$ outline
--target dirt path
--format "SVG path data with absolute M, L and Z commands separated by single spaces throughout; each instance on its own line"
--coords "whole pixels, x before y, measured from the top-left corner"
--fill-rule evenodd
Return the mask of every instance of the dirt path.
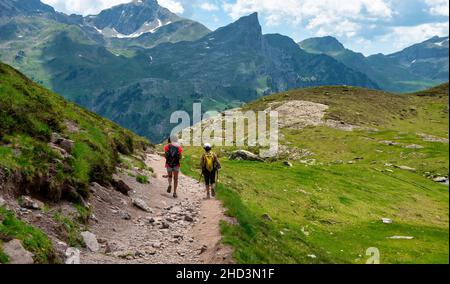
M 157 177 L 152 179 L 149 185 L 137 184 L 136 179 L 126 174 L 121 174 L 120 178 L 134 190 L 129 198 L 117 192 L 97 186 L 93 190 L 95 195 L 91 200 L 94 214 L 98 222 L 90 226 L 90 231 L 96 235 L 101 247 L 99 252 L 92 252 L 85 248 L 81 253 L 81 263 L 102 263 L 183 264 L 194 264 L 209 263 L 220 264 L 233 262 L 231 249 L 220 244 L 221 237 L 219 225 L 221 220 L 225 220 L 224 212 L 220 202 L 216 200 L 203 200 L 204 196 L 203 186 L 193 179 L 181 174 L 180 181 L 179 198 L 175 200 L 172 196 L 166 193 L 167 181 L 162 177 L 166 174 L 162 157 L 153 154 L 147 156 L 147 164 L 155 170 Z M 141 198 L 152 209 L 150 214 L 136 208 L 132 203 L 132 198 Z

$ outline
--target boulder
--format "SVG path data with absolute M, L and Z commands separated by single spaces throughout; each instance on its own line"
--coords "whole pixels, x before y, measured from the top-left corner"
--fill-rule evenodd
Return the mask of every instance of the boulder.
M 3 244 L 3 251 L 9 258 L 9 263 L 12 264 L 33 264 L 34 262 L 33 258 L 33 254 L 25 249 L 22 245 L 21 241 L 16 239 L 15 239 Z
M 94 252 L 98 252 L 100 248 L 99 244 L 95 235 L 95 234 L 92 233 L 88 231 L 84 231 L 86 232 L 82 232 L 81 235 L 87 248 L 91 251 Z
M 291 162 L 287 161 L 283 162 L 283 165 L 289 167 L 293 167 L 293 164 Z
M 412 172 L 416 172 L 417 170 L 414 168 L 413 168 L 406 166 L 396 166 L 396 168 L 403 170 Z
M 1 196 L 0 198 L 0 207 L 4 206 L 6 203 L 6 202 Z
M 129 192 L 133 191 L 132 190 L 123 180 L 117 178 L 113 178 L 112 184 L 115 189 L 126 196 L 129 196 Z
M 448 181 L 449 179 L 445 177 L 437 177 L 433 179 L 434 182 L 443 183 L 449 182 Z M 1 204 L 1 200 L 0 202 Z
M 19 205 L 23 208 L 35 210 L 39 210 L 42 209 L 43 205 L 43 203 L 42 202 L 33 200 L 31 197 L 27 196 L 22 196 L 19 200 Z
M 65 264 L 72 265 L 76 265 L 80 264 L 80 250 L 76 248 L 70 247 L 65 251 L 66 261 L 65 259 Z
M 229 158 L 231 160 L 242 160 L 253 161 L 264 162 L 264 161 L 261 157 L 257 156 L 257 155 L 245 150 L 239 150 L 232 153 Z
M 139 209 L 140 209 L 148 213 L 152 213 L 152 211 L 150 207 L 146 204 L 146 202 L 141 199 L 137 198 L 134 198 L 132 201 L 133 205 Z

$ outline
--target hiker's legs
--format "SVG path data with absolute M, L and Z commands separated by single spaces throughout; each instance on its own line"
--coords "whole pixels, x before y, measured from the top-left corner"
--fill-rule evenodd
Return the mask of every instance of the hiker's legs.
M 172 189 L 173 172 L 171 169 L 170 169 L 168 169 L 168 182 L 169 184 L 167 192 L 168 190 L 168 193 L 171 193 Z
M 174 196 L 178 195 L 177 194 L 178 185 L 179 179 L 179 171 L 175 170 L 173 173 L 174 185 Z
M 210 198 L 211 182 L 212 182 L 211 177 L 211 173 L 210 173 L 206 171 L 203 174 L 204 176 L 206 188 L 207 198 L 208 199 Z

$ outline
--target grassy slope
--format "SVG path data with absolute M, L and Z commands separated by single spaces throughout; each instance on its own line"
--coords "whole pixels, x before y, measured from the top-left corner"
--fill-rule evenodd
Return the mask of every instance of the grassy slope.
M 368 258 L 365 251 L 372 246 L 380 250 L 382 263 L 448 263 L 448 228 L 449 210 L 448 187 L 435 183 L 422 175 L 449 175 L 448 144 L 426 142 L 417 134 L 421 133 L 448 138 L 448 84 L 427 92 L 402 96 L 346 87 L 321 88 L 298 90 L 268 97 L 248 105 L 248 109 L 263 110 L 269 102 L 292 100 L 304 100 L 329 104 L 328 118 L 338 119 L 350 123 L 375 128 L 380 131 L 365 131 L 345 132 L 325 127 L 311 127 L 301 131 L 282 129 L 285 138 L 281 143 L 311 150 L 318 163 L 315 167 L 295 163 L 293 168 L 284 167 L 281 161 L 269 163 L 230 161 L 222 157 L 224 167 L 221 177 L 219 196 L 225 203 L 230 215 L 237 217 L 240 226 L 223 225 L 224 241 L 235 248 L 235 257 L 240 263 L 365 263 Z M 197 177 L 197 162 L 201 149 L 189 148 L 183 170 Z M 399 146 L 386 146 L 380 143 L 383 139 L 408 144 L 423 145 L 425 149 L 406 149 Z M 386 170 L 385 163 L 408 166 L 417 168 L 417 173 L 394 169 L 392 174 Z M 415 236 L 414 240 L 389 240 L 389 236 Z M 394 223 L 390 225 L 381 224 L 382 217 L 394 219 Z M 273 222 L 263 221 L 261 217 L 266 212 L 272 217 Z M 364 157 L 353 164 L 346 163 L 357 157 Z
M 109 121 L 66 101 L 62 98 L 34 83 L 12 68 L 0 63 L 0 173 L 12 178 L 14 182 L 20 182 L 22 188 L 17 191 L 27 188 L 34 194 L 56 201 L 62 198 L 66 198 L 75 202 L 80 201 L 80 197 L 87 197 L 89 193 L 88 188 L 89 183 L 94 181 L 104 184 L 109 183 L 116 166 L 123 159 L 120 154 L 129 155 L 137 151 L 141 151 L 149 145 L 147 141 L 116 125 Z M 54 131 L 74 141 L 74 149 L 71 157 L 65 158 L 51 148 L 48 144 Z M 6 232 L 9 236 L 14 237 L 13 233 L 18 222 L 13 221 L 9 222 L 5 221 L 0 228 L 0 233 Z M 5 217 L 10 213 L 2 212 Z M 69 128 L 78 128 L 75 132 Z M 4 220 L 12 220 L 12 216 Z

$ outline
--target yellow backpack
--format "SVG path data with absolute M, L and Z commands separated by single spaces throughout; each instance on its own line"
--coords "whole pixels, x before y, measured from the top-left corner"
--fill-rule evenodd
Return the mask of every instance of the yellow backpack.
M 208 172 L 213 172 L 215 167 L 215 156 L 211 151 L 210 153 L 206 153 L 204 157 L 205 167 Z

